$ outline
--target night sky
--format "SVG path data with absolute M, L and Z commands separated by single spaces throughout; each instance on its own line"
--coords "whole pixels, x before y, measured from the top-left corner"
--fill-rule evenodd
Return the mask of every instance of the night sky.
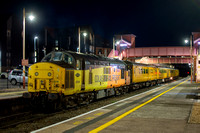
M 111 41 L 114 34 L 129 33 L 136 35 L 136 47 L 153 46 L 179 46 L 184 45 L 184 39 L 188 37 L 193 32 L 200 31 L 200 0 L 129 0 L 131 1 L 124 0 L 120 1 L 98 0 L 80 0 L 82 1 L 74 0 L 67 0 L 63 1 L 57 0 L 28 0 L 24 1 L 16 0 L 14 1 L 8 0 L 0 2 L 1 7 L 0 10 L 0 15 L 9 13 L 17 15 L 22 18 L 22 11 L 24 6 L 27 12 L 33 12 L 36 16 L 36 21 L 32 26 L 28 25 L 27 29 L 35 33 L 40 32 L 40 30 L 46 26 L 51 27 L 57 27 L 61 28 L 73 26 L 84 25 L 91 25 L 94 30 L 95 34 L 98 34 L 106 38 Z

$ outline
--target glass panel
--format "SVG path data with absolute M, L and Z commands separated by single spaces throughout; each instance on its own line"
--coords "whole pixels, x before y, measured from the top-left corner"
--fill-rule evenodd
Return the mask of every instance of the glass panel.
M 12 75 L 17 75 L 17 71 L 14 71 L 13 70 Z
M 71 65 L 75 64 L 75 63 L 73 59 L 70 55 L 66 54 L 64 54 L 64 62 L 65 62 Z M 78 61 L 76 62 L 77 64 L 75 65 L 79 65 L 79 66 L 78 66 L 80 70 L 80 61 L 79 60 L 79 64 L 78 63 Z
M 62 53 L 60 52 L 55 52 L 54 55 L 53 59 L 51 60 L 56 61 L 61 61 L 62 59 Z
M 17 75 L 21 76 L 23 74 L 21 73 L 23 72 L 19 71 L 18 70 Z
M 81 70 L 80 69 L 81 64 L 80 66 L 80 60 L 77 60 L 76 65 L 77 70 Z

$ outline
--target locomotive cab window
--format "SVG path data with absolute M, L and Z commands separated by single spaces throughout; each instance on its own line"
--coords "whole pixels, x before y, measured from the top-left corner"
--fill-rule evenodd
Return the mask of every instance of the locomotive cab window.
M 61 61 L 62 59 L 62 52 L 55 52 L 53 56 L 52 61 Z
M 74 65 L 75 63 L 75 62 L 72 56 L 67 54 L 64 54 L 64 62 L 65 62 L 70 65 Z M 79 70 L 80 68 L 80 60 L 79 62 Z M 77 65 L 77 64 L 76 63 L 76 65 Z
M 67 64 L 72 64 L 73 62 L 72 61 L 72 57 L 68 56 L 70 55 L 64 54 L 64 62 L 69 63 Z

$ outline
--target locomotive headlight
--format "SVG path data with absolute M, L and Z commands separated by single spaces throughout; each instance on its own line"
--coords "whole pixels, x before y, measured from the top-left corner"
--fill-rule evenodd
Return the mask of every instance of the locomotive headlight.
M 50 73 L 49 71 L 48 76 L 51 76 L 51 72 Z
M 37 72 L 35 72 L 35 76 L 38 76 L 40 74 Z

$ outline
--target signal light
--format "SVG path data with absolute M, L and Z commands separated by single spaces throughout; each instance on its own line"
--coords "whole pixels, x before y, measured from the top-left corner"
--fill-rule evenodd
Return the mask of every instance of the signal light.
M 189 74 L 189 72 L 186 73 Z

